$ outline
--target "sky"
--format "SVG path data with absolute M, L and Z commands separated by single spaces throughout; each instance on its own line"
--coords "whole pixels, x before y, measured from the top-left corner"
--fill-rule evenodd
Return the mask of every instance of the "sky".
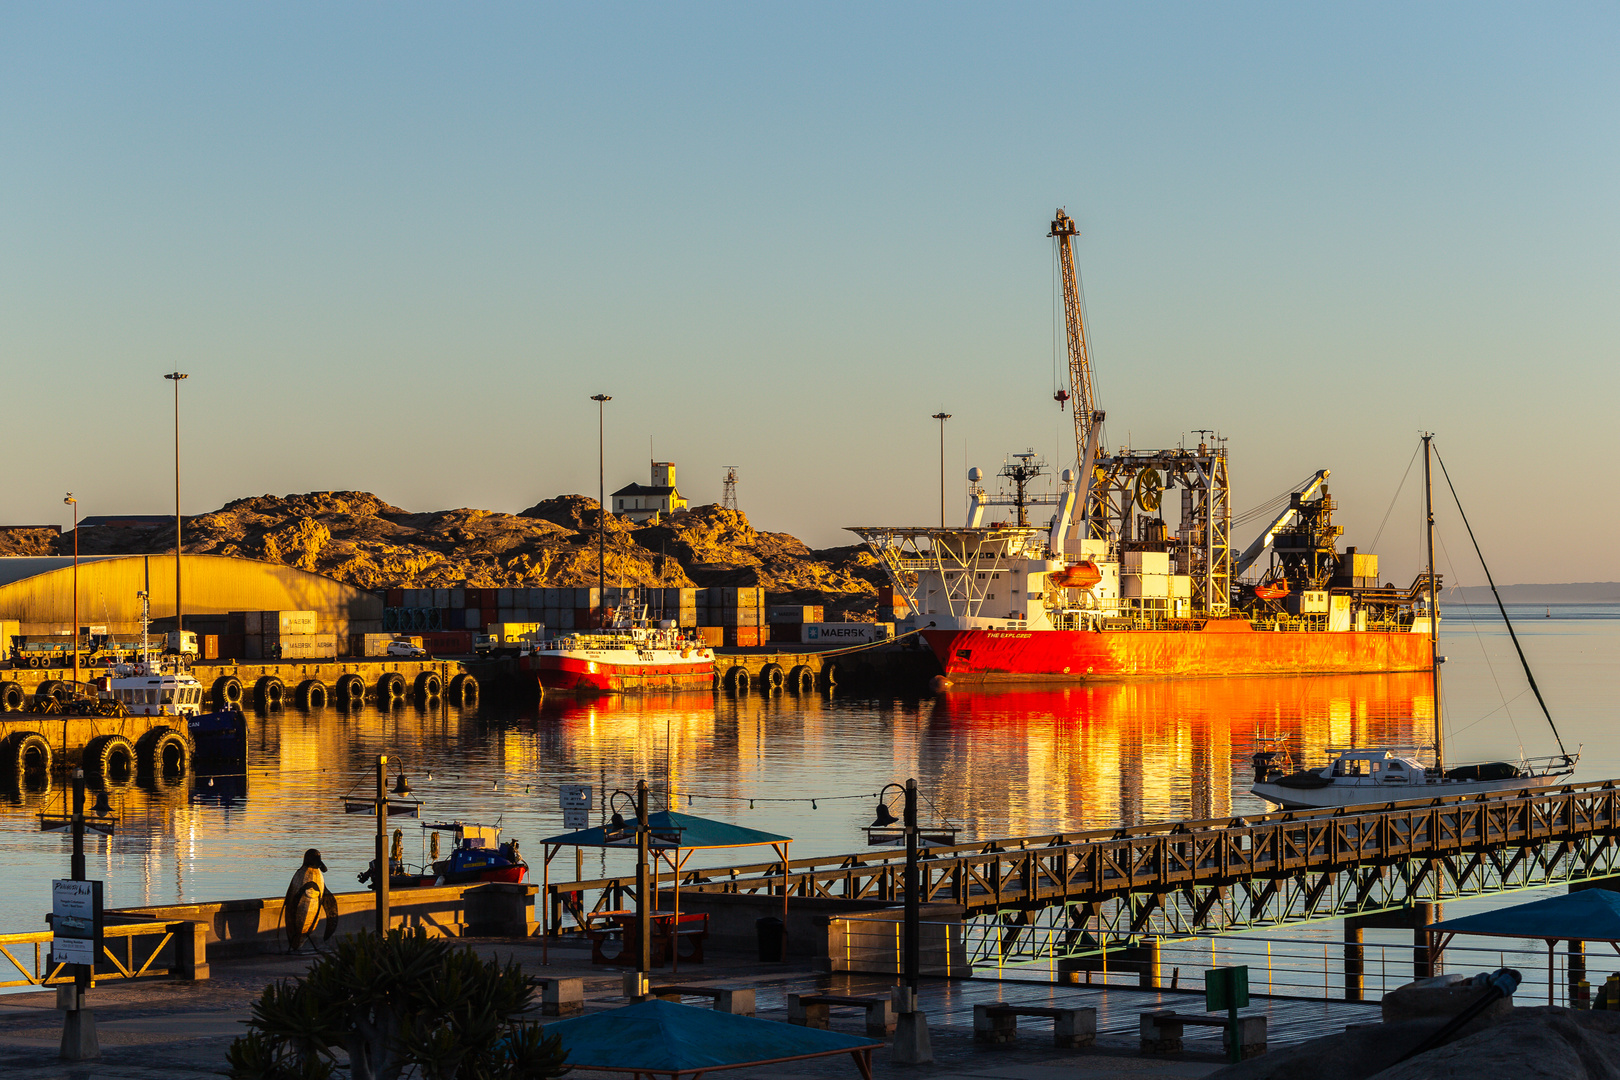
M 1071 422 L 1051 398 L 1064 379 L 1049 223 L 1059 205 L 1075 217 L 1098 393 L 1111 446 L 1172 447 L 1203 427 L 1228 438 L 1236 509 L 1259 505 L 1326 466 L 1348 543 L 1380 551 L 1389 577 L 1417 571 L 1418 518 L 1412 479 L 1390 509 L 1421 430 L 1436 436 L 1499 581 L 1620 580 L 1620 508 L 1611 453 L 1620 289 L 1620 8 L 1601 4 L 630 5 L 4 4 L 0 8 L 0 368 L 9 460 L 0 523 L 64 522 L 69 489 L 86 515 L 173 509 L 173 370 L 181 370 L 182 509 L 191 515 L 246 495 L 365 489 L 411 511 L 472 507 L 514 512 L 549 496 L 597 491 L 595 393 L 605 393 L 607 488 L 647 479 L 649 457 L 676 461 L 680 490 L 696 504 L 719 500 L 726 466 L 738 468 L 740 504 L 756 525 L 824 546 L 853 541 L 843 526 L 938 521 L 942 409 L 951 520 L 961 519 L 965 470 L 1032 447 L 1061 470 L 1075 455 Z M 1461 526 L 1442 517 L 1443 542 L 1466 582 Z

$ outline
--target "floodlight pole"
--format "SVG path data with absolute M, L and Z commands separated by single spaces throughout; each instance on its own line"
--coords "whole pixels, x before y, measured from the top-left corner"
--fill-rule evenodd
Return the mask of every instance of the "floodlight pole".
M 386 787 L 387 755 L 379 755 L 377 759 L 376 817 L 377 831 L 375 846 L 376 853 L 375 890 L 375 918 L 376 930 L 379 935 L 386 935 L 390 921 L 390 903 L 389 886 L 390 868 L 387 859 L 387 845 L 388 798 Z
M 918 792 L 916 779 L 908 779 L 905 790 L 904 821 L 906 840 L 906 858 L 904 874 L 905 899 L 903 957 L 906 986 L 914 1006 L 920 975 L 920 899 L 918 829 Z
M 72 492 L 67 492 L 64 502 L 72 506 L 73 518 L 73 621 L 72 631 L 73 651 L 73 680 L 76 685 L 80 680 L 79 635 L 79 581 L 78 577 L 79 561 L 79 544 L 77 534 L 77 501 Z
M 177 371 L 163 376 L 174 383 L 175 453 L 176 528 L 176 630 L 180 646 L 176 652 L 184 653 L 182 592 L 181 585 L 181 560 L 182 550 L 180 482 L 180 450 L 178 393 L 180 381 L 190 377 L 186 374 Z
M 599 407 L 599 559 L 598 590 L 599 596 L 597 621 L 599 625 L 605 622 L 605 522 L 607 513 L 605 499 L 605 438 L 604 434 L 605 416 L 605 402 L 612 400 L 610 395 L 598 394 L 592 396 L 591 400 L 596 401 Z M 640 970 L 647 970 L 645 966 Z

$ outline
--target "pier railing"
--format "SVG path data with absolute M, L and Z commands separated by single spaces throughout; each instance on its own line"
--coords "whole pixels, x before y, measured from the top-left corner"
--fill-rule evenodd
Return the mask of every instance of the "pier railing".
M 1544 789 L 1403 801 L 1349 809 L 1284 812 L 1227 819 L 1013 838 L 925 848 L 920 869 L 922 902 L 960 905 L 970 918 L 992 918 L 1028 927 L 1043 922 L 1070 930 L 1087 925 L 1113 938 L 1209 933 L 1335 918 L 1408 906 L 1412 903 L 1620 875 L 1620 786 L 1609 780 Z M 903 851 L 880 849 L 841 855 L 682 871 L 681 891 L 750 893 L 895 903 L 903 899 Z M 624 906 L 634 895 L 633 876 L 548 884 L 548 925 L 559 932 L 565 910 L 578 920 L 593 910 Z
M 209 977 L 203 925 L 185 920 L 163 921 L 133 920 L 107 923 L 103 931 L 102 953 L 97 959 L 91 982 L 164 976 L 193 980 Z M 0 988 L 66 984 L 74 981 L 69 965 L 53 962 L 50 955 L 51 930 L 0 935 Z

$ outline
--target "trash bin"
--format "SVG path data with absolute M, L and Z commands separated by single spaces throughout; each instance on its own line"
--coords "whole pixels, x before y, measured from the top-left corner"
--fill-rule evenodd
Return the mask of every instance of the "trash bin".
M 758 944 L 758 957 L 761 962 L 783 962 L 785 958 L 786 930 L 784 922 L 777 917 L 765 917 L 756 920 L 756 932 Z

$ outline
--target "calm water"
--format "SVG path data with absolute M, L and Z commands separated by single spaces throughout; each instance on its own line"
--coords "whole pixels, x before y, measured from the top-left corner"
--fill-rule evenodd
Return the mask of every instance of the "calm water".
M 108 906 L 280 894 L 308 845 L 323 849 L 336 889 L 350 888 L 371 855 L 371 818 L 342 813 L 343 794 L 371 790 L 377 753 L 402 763 L 431 820 L 497 821 L 521 842 L 538 878 L 542 838 L 562 832 L 558 784 L 592 783 L 597 801 L 646 777 L 660 806 L 668 792 L 689 811 L 790 835 L 795 856 L 859 850 L 879 786 L 915 775 L 933 806 L 924 812 L 959 825 L 962 840 L 1253 812 L 1249 758 L 1259 738 L 1282 735 L 1314 762 L 1328 745 L 1428 742 L 1434 704 L 1427 675 L 1184 681 L 987 693 L 959 692 L 916 700 L 683 697 L 545 705 L 540 710 L 472 709 L 289 712 L 252 718 L 246 779 L 193 780 L 156 791 L 133 785 L 110 793 L 122 824 L 116 837 L 88 839 L 90 873 L 107 881 Z M 1512 608 L 1541 685 L 1570 749 L 1585 744 L 1577 779 L 1620 777 L 1620 749 L 1610 720 L 1620 692 L 1620 607 Z M 1458 760 L 1548 754 L 1555 749 L 1495 614 L 1478 607 L 1476 624 L 1465 609 L 1448 609 L 1444 626 L 1448 755 Z M 0 929 L 41 929 L 52 877 L 68 875 L 68 838 L 39 832 L 34 814 L 63 804 L 61 787 L 0 800 L 0 846 L 10 870 L 0 888 Z M 627 855 L 592 853 L 586 873 L 625 870 Z M 403 821 L 409 859 L 425 845 L 415 822 Z M 572 877 L 573 858 L 565 854 L 554 876 Z M 720 854 L 707 862 L 750 861 Z

